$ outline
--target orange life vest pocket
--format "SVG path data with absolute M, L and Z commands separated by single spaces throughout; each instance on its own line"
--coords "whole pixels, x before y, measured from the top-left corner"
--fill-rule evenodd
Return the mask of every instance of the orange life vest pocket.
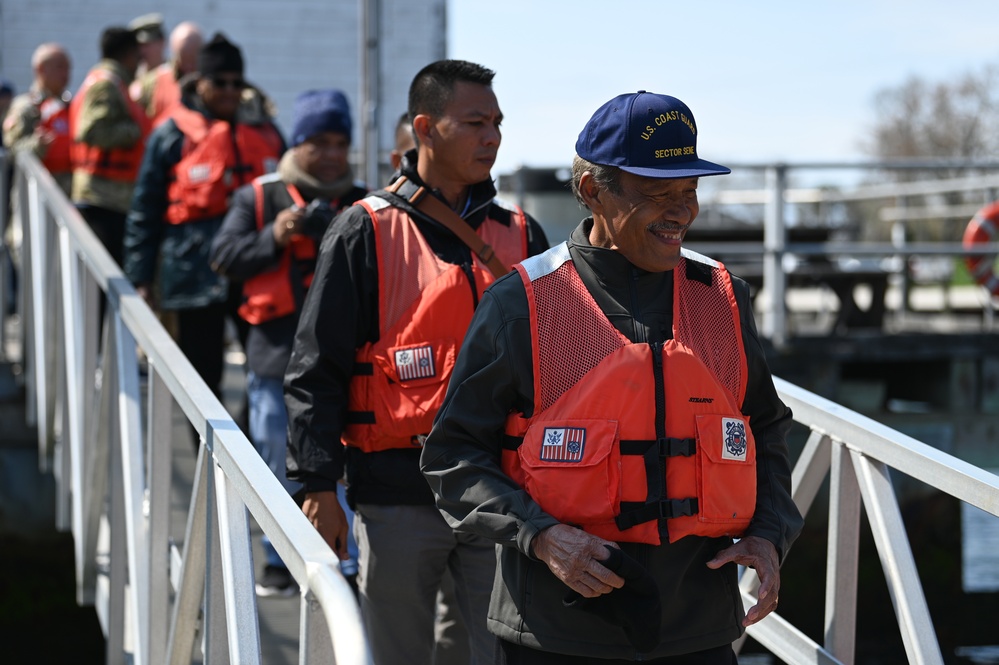
M 702 525 L 713 524 L 718 526 L 709 530 L 698 529 L 699 535 L 716 536 L 737 536 L 748 526 L 755 510 L 757 470 L 755 441 L 746 418 L 741 416 L 732 417 L 710 414 L 696 416 L 697 440 L 697 488 L 698 508 L 697 519 Z
M 376 390 L 371 397 L 381 403 L 375 409 L 380 434 L 387 437 L 408 436 L 429 433 L 434 416 L 442 403 L 457 355 L 458 345 L 454 338 L 442 338 L 388 348 L 385 352 L 374 355 L 373 359 L 376 373 L 381 373 L 382 389 Z M 379 417 L 379 411 L 387 417 Z
M 620 512 L 621 490 L 621 465 L 618 422 L 613 420 L 566 420 L 534 423 L 528 428 L 518 452 L 521 467 L 526 477 L 525 488 L 532 498 L 549 514 L 565 523 L 581 526 L 594 523 L 611 521 Z
M 220 207 L 224 213 L 226 196 L 228 190 L 223 182 L 226 171 L 226 164 L 219 159 L 210 159 L 207 154 L 204 160 L 197 163 L 183 163 L 178 166 L 176 176 L 176 190 L 170 199 L 182 201 L 192 214 L 197 214 L 203 211 L 214 211 Z

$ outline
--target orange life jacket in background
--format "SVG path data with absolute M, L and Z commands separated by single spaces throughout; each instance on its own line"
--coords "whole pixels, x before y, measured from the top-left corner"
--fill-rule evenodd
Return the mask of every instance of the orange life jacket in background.
M 44 157 L 41 161 L 52 174 L 71 173 L 72 165 L 70 155 L 72 140 L 69 127 L 70 121 L 69 105 L 62 98 L 53 96 L 43 101 L 38 107 L 40 116 L 39 127 L 49 133 L 54 138 L 48 146 Z
M 661 344 L 632 343 L 613 326 L 584 285 L 564 243 L 516 267 L 525 284 L 531 314 L 535 393 L 533 414 L 529 419 L 512 413 L 507 422 L 507 440 L 501 466 L 549 515 L 611 541 L 661 544 L 660 521 L 664 518 L 670 543 L 689 535 L 714 537 L 742 535 L 754 514 L 756 497 L 756 445 L 747 418 L 740 412 L 746 389 L 747 367 L 739 313 L 729 275 L 722 265 L 685 250 L 673 274 L 673 338 Z M 687 277 L 687 263 L 695 260 L 710 266 L 711 285 Z
M 80 114 L 87 91 L 98 81 L 111 81 L 117 86 L 134 122 L 141 128 L 140 139 L 131 147 L 105 150 L 91 145 L 73 140 L 70 153 L 73 169 L 84 171 L 98 177 L 116 181 L 134 182 L 137 178 L 145 147 L 145 142 L 151 128 L 149 120 L 143 108 L 132 100 L 121 79 L 107 69 L 93 69 L 88 75 L 70 104 L 70 126 L 71 138 L 75 137 L 80 118 Z
M 152 89 L 150 104 L 147 113 L 151 119 L 151 124 L 155 128 L 171 116 L 171 114 L 180 103 L 181 99 L 181 91 L 172 64 L 166 63 L 157 69 Z
M 472 293 L 469 276 L 462 267 L 439 259 L 408 214 L 380 197 L 370 196 L 359 202 L 368 212 L 375 232 L 379 286 L 379 340 L 362 346 L 356 353 L 354 374 L 350 384 L 347 424 L 342 433 L 344 443 L 369 452 L 422 445 L 421 436 L 429 432 L 434 418 L 443 400 L 455 361 L 478 299 L 495 278 L 486 266 L 475 256 L 471 269 L 475 289 Z M 515 208 L 509 226 L 487 217 L 476 231 L 490 245 L 504 265 L 513 265 L 527 257 L 527 222 L 522 210 Z
M 171 117 L 185 137 L 180 161 L 174 166 L 167 192 L 167 206 L 164 218 L 169 224 L 181 224 L 223 216 L 228 208 L 230 196 L 236 189 L 258 177 L 275 169 L 282 152 L 282 142 L 275 128 L 269 124 L 258 125 L 236 124 L 235 128 L 227 121 L 212 119 L 197 111 L 178 104 L 174 109 Z
M 292 262 L 314 260 L 316 256 L 316 242 L 311 236 L 304 234 L 294 234 L 284 249 L 278 267 L 259 274 L 245 281 L 243 287 L 243 301 L 237 313 L 251 324 L 256 325 L 294 313 L 298 307 L 295 299 L 292 281 Z M 252 184 L 255 198 L 256 224 L 258 231 L 263 230 L 265 222 L 264 178 L 255 178 Z M 288 183 L 286 188 L 293 201 L 299 208 L 304 209 L 307 205 L 296 186 Z M 311 285 L 315 269 L 301 275 L 303 292 Z M 335 201 L 330 204 L 335 209 L 339 207 L 339 202 Z

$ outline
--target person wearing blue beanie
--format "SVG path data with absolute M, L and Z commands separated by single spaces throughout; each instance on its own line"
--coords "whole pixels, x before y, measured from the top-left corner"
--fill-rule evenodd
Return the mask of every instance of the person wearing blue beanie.
M 282 376 L 288 363 L 301 308 L 312 281 L 320 239 L 338 212 L 366 196 L 366 190 L 354 183 L 349 157 L 352 124 L 347 98 L 340 90 L 307 90 L 296 97 L 289 150 L 281 157 L 276 173 L 263 176 L 235 193 L 229 210 L 212 244 L 210 262 L 217 273 L 244 284 L 239 314 L 249 325 L 246 346 L 250 440 L 288 492 L 295 494 L 302 486 L 287 479 L 285 471 L 287 416 L 283 401 Z M 260 597 L 293 595 L 298 589 L 292 575 L 266 536 L 262 540 L 266 561 L 255 587 Z M 357 544 L 348 536 L 347 556 L 341 563 L 341 572 L 353 584 L 357 573 Z M 343 496 L 343 483 L 337 486 Z

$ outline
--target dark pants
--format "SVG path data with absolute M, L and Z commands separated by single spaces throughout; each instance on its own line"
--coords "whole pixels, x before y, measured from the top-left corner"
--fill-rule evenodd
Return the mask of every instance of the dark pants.
M 216 303 L 204 307 L 176 310 L 177 320 L 177 342 L 179 347 L 208 386 L 217 396 L 221 397 L 221 385 L 224 362 L 224 333 L 225 307 L 224 303 Z
M 108 251 L 115 263 L 120 267 L 123 260 L 123 248 L 126 213 L 114 211 L 100 207 L 82 203 L 77 203 L 77 208 L 81 215 Z M 101 292 L 100 299 L 100 321 L 103 322 L 107 304 L 105 295 Z M 101 329 L 99 336 L 103 334 Z
M 87 204 L 79 203 L 77 208 L 82 216 L 108 251 L 116 263 L 121 267 L 123 256 L 123 244 L 126 213 L 114 211 L 104 208 Z
M 533 649 L 503 640 L 498 640 L 504 665 L 630 665 L 637 661 L 617 659 L 604 659 L 556 654 Z M 730 645 L 689 654 L 640 661 L 650 665 L 737 665 L 738 660 Z

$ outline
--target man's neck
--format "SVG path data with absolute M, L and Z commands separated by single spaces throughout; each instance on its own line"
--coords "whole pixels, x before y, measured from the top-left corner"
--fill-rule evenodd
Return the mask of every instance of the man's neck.
M 459 214 L 463 211 L 470 193 L 468 185 L 457 183 L 438 177 L 431 168 L 425 166 L 421 160 L 417 162 L 417 172 L 424 185 L 429 189 L 438 191 L 449 206 Z

